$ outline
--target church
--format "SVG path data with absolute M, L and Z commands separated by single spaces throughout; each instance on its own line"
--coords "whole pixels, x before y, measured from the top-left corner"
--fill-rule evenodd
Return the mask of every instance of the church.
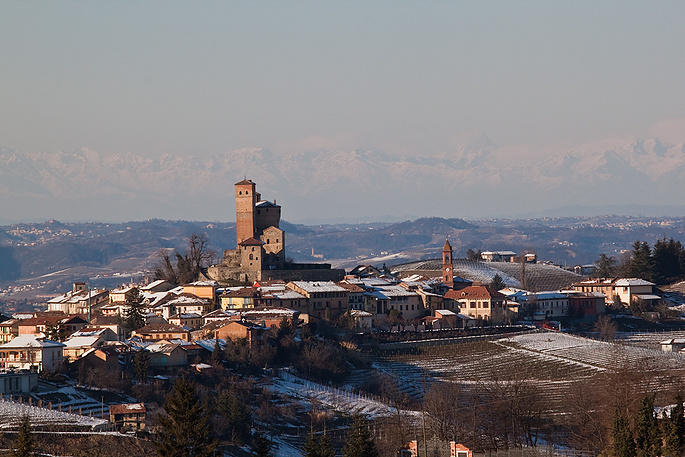
M 252 284 L 257 281 L 275 280 L 338 281 L 344 278 L 344 270 L 332 269 L 330 264 L 313 263 L 309 264 L 296 263 L 286 260 L 285 251 L 286 247 L 285 232 L 279 228 L 281 216 L 281 207 L 274 202 L 263 200 L 260 193 L 256 191 L 256 185 L 252 180 L 246 179 L 235 184 L 237 247 L 232 249 L 225 250 L 220 264 L 209 267 L 207 274 L 211 279 L 218 281 L 232 281 Z

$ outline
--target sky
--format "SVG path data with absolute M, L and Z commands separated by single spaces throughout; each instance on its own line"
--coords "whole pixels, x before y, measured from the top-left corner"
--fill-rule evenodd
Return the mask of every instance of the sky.
M 453 149 L 465 135 L 483 131 L 500 148 L 528 145 L 541 151 L 556 145 L 573 145 L 614 136 L 647 134 L 656 131 L 682 141 L 685 112 L 685 2 L 679 1 L 351 1 L 5 1 L 0 3 L 0 147 L 29 152 L 70 150 L 87 147 L 105 154 L 128 152 L 147 157 L 193 154 L 200 157 L 242 147 L 260 147 L 283 153 L 319 149 L 371 149 L 416 156 Z

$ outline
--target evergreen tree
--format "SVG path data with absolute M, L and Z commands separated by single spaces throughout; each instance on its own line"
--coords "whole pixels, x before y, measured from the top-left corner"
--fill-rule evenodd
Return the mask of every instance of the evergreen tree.
M 223 352 L 220 347 L 218 338 L 215 341 L 215 345 L 212 352 L 211 357 L 211 361 L 213 366 L 219 366 L 222 364 L 223 358 Z
M 324 434 L 320 437 L 319 444 L 319 457 L 335 457 L 336 453 L 329 436 Z
M 159 423 L 161 428 L 158 434 L 159 439 L 156 443 L 158 457 L 208 457 L 213 455 L 216 445 L 212 438 L 212 432 L 206 406 L 197 396 L 193 383 L 185 378 L 179 378 L 175 383 L 164 407 L 165 413 L 159 416 Z
M 127 298 L 126 303 L 127 307 L 125 313 L 124 326 L 128 337 L 132 331 L 142 328 L 145 324 L 143 297 L 138 289 L 134 288 L 131 295 Z
M 257 432 L 254 437 L 252 447 L 254 457 L 271 457 L 272 455 L 271 450 L 272 446 L 270 442 L 261 432 Z
M 643 398 L 640 409 L 636 418 L 636 423 L 635 438 L 637 449 L 637 457 L 658 457 L 661 453 L 661 435 L 657 418 L 654 409 L 654 396 L 647 396 Z
M 345 447 L 343 449 L 343 457 L 378 457 L 379 454 L 368 428 L 365 418 L 360 415 L 356 415 L 350 430 Z
M 683 254 L 683 247 L 679 241 L 676 242 L 672 237 L 668 242 L 665 237 L 661 240 L 657 240 L 654 246 L 653 252 L 654 272 L 654 281 L 660 284 L 665 284 L 678 279 L 682 277 L 683 272 L 681 268 L 681 257 Z
M 633 245 L 632 257 L 630 263 L 629 272 L 630 276 L 650 281 L 653 279 L 653 261 L 650 246 L 645 242 L 641 242 L 638 240 Z
M 308 437 L 304 447 L 305 452 L 304 457 L 335 457 L 335 450 L 332 445 L 330 438 L 326 435 L 322 435 L 317 439 L 316 435 L 312 432 Z
M 250 413 L 246 404 L 242 401 L 233 389 L 229 390 L 223 390 L 219 395 L 217 401 L 216 409 L 219 416 L 219 426 L 222 430 L 222 435 L 228 439 L 232 444 L 242 444 L 250 440 Z
M 594 277 L 603 278 L 608 278 L 613 277 L 616 269 L 617 263 L 616 259 L 612 256 L 608 256 L 605 254 L 601 254 L 598 260 L 594 262 L 596 269 L 593 275 Z
M 150 356 L 148 350 L 142 349 L 134 355 L 133 360 L 135 375 L 139 382 L 147 383 L 147 376 L 149 367 Z
M 28 457 L 33 455 L 34 453 L 35 444 L 31 429 L 30 417 L 27 414 L 22 417 L 19 427 L 15 448 L 12 452 L 11 455 L 15 457 Z
M 494 291 L 498 291 L 503 289 L 507 287 L 501 276 L 497 273 L 493 278 L 489 285 L 490 288 Z
M 616 411 L 615 413 L 614 424 L 612 432 L 613 444 L 613 451 L 614 457 L 636 457 L 636 448 L 634 440 L 626 419 Z
M 678 394 L 676 398 L 676 402 L 675 407 L 671 408 L 669 417 L 664 422 L 664 455 L 671 457 L 682 457 L 685 451 L 685 420 L 682 395 Z

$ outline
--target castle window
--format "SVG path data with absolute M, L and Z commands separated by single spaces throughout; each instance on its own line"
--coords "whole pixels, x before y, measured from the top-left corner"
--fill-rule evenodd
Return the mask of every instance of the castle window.
M 250 254 L 249 256 L 249 260 L 253 260 L 253 254 Z
M 240 190 L 239 195 L 242 195 L 242 191 L 241 192 Z
M 266 241 L 267 244 L 270 244 L 270 240 L 268 238 Z

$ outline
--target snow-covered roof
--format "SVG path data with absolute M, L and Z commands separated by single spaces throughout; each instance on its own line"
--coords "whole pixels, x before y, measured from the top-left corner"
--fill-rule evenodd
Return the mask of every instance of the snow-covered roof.
M 210 286 L 214 287 L 218 286 L 218 282 L 214 281 L 196 281 L 185 285 L 188 286 L 196 286 L 194 287 L 201 286 Z
M 615 285 L 620 286 L 654 286 L 655 284 L 651 282 L 642 279 L 636 278 L 624 278 L 618 279 L 615 283 Z
M 637 294 L 634 296 L 642 300 L 659 300 L 662 298 L 657 295 L 649 294 Z
M 81 347 L 93 347 L 99 340 L 100 342 L 100 337 L 96 336 L 77 336 L 75 337 L 71 337 L 65 341 L 64 345 L 68 348 Z
M 20 335 L 11 340 L 10 342 L 0 345 L 0 348 L 39 348 L 60 347 L 64 347 L 65 344 L 31 334 L 26 334 L 24 335 Z
M 351 310 L 350 313 L 351 316 L 356 317 L 372 317 L 373 315 L 374 314 L 361 310 Z
M 110 405 L 109 410 L 111 414 L 117 414 L 140 413 L 145 413 L 146 409 L 144 403 L 133 403 L 129 404 Z
M 297 292 L 293 290 L 287 290 L 283 291 L 274 291 L 268 295 L 275 297 L 274 298 L 282 300 L 301 299 L 305 298 L 304 296 Z M 263 299 L 264 297 L 267 295 L 263 295 Z
M 397 285 L 388 285 L 386 286 L 374 288 L 374 292 L 379 291 L 386 297 L 400 297 L 419 296 L 416 292 L 408 290 L 401 286 Z
M 314 281 L 295 281 L 292 283 L 299 288 L 309 293 L 334 292 L 344 292 L 347 290 L 344 288 L 339 286 L 331 281 L 324 281 L 320 282 Z

